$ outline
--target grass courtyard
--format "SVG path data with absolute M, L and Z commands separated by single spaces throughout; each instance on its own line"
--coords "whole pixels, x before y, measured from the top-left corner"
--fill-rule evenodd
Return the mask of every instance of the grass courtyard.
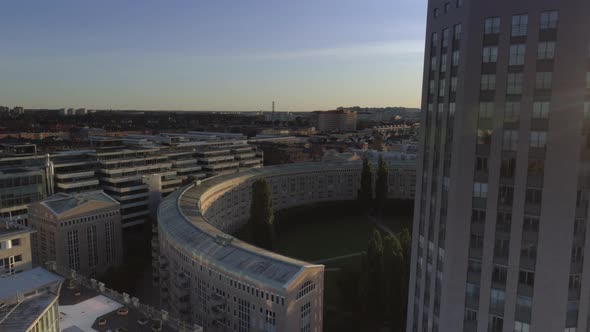
M 361 254 L 366 250 L 368 242 L 376 226 L 368 218 L 359 213 L 354 202 L 334 202 L 298 207 L 277 212 L 275 216 L 276 235 L 273 251 L 283 255 L 306 261 L 325 265 L 324 286 L 325 331 L 357 331 L 355 320 L 355 305 L 345 293 L 355 289 L 354 279 L 350 276 L 360 272 L 361 264 Z M 411 202 L 398 202 L 392 201 L 382 220 L 385 225 L 394 232 L 398 232 L 405 226 L 411 225 L 412 206 Z M 235 235 L 246 242 L 250 239 L 247 227 Z

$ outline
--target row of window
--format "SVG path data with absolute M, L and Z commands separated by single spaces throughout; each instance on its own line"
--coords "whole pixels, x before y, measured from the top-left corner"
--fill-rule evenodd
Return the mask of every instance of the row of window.
M 442 9 L 445 14 L 449 12 L 451 8 L 451 2 L 446 2 L 445 4 L 444 2 Z M 441 12 L 442 11 L 438 8 L 434 8 L 433 13 L 434 18 L 438 18 L 440 16 Z M 454 5 L 457 9 L 458 8 L 462 7 L 463 3 L 463 0 L 454 0 Z
M 511 66 L 519 66 L 524 65 L 526 53 L 526 44 L 515 44 L 510 46 L 508 64 Z M 552 60 L 555 58 L 556 46 L 556 41 L 543 41 L 538 44 L 536 59 L 539 60 Z M 485 46 L 482 51 L 482 63 L 487 64 L 498 63 L 498 46 Z
M 527 35 L 528 29 L 529 18 L 527 14 L 521 14 L 512 16 L 511 25 L 511 37 L 521 37 Z M 559 12 L 555 10 L 541 13 L 539 25 L 540 30 L 557 29 L 559 18 Z M 489 17 L 484 20 L 484 34 L 499 34 L 501 29 L 501 21 L 500 17 Z

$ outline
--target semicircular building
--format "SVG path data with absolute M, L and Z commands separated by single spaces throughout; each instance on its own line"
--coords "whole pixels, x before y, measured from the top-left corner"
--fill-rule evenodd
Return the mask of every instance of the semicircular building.
M 163 306 L 169 308 L 173 316 L 202 325 L 206 330 L 259 331 L 322 331 L 323 321 L 323 282 L 324 266 L 296 260 L 256 247 L 229 236 L 248 221 L 251 200 L 252 182 L 264 177 L 272 188 L 273 207 L 277 210 L 310 203 L 328 201 L 355 200 L 360 182 L 361 162 L 319 162 L 274 166 L 254 169 L 223 175 L 183 187 L 166 198 L 159 207 L 158 216 L 160 283 Z M 400 178 L 399 172 L 414 173 L 414 163 L 401 161 L 395 168 L 395 172 L 390 172 L 390 182 Z

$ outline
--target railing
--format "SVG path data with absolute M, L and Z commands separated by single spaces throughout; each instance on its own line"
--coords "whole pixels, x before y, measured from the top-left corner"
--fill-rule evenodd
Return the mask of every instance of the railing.
M 145 317 L 156 321 L 160 321 L 162 325 L 166 325 L 174 330 L 184 332 L 203 332 L 203 328 L 195 324 L 190 324 L 175 317 L 171 317 L 167 311 L 158 309 L 145 304 L 140 303 L 139 299 L 128 294 L 124 293 L 120 293 L 112 289 L 107 288 L 105 284 L 94 279 L 88 279 L 87 277 L 80 275 L 75 271 L 65 267 L 58 266 L 55 262 L 51 261 L 46 263 L 46 268 L 51 271 L 62 276 L 67 279 L 70 284 L 77 283 L 82 286 L 96 291 L 110 299 L 130 307 L 142 314 Z

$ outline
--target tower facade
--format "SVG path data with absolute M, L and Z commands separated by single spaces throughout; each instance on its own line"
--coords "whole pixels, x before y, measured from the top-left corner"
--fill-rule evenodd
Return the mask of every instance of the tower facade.
M 537 331 L 562 332 L 587 331 L 590 327 L 590 262 L 585 262 L 585 257 L 590 257 L 587 227 L 590 187 L 590 2 L 582 0 L 563 1 L 559 0 L 430 0 L 428 6 L 428 20 L 424 67 L 421 151 L 417 174 L 407 331 Z

